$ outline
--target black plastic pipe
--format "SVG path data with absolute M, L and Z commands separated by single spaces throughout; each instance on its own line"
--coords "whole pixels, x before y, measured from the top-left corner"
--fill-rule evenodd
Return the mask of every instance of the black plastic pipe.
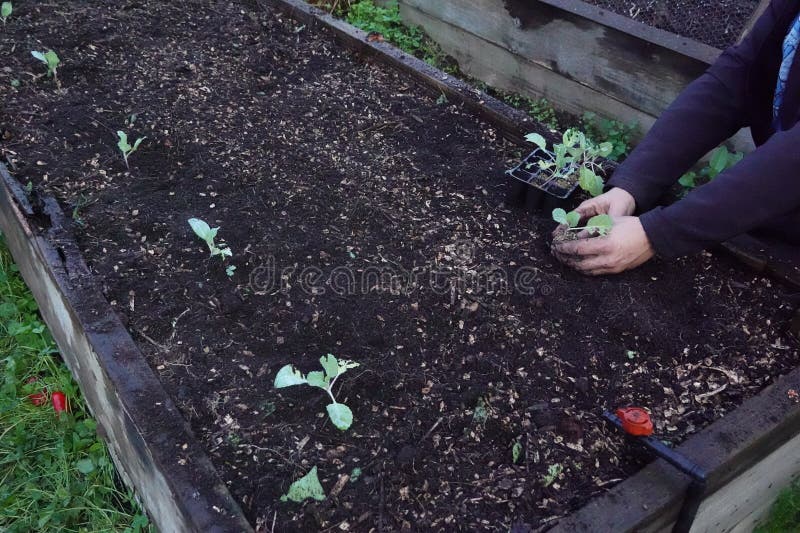
M 606 419 L 629 436 L 630 438 L 643 445 L 659 458 L 663 459 L 676 468 L 690 477 L 692 481 L 687 489 L 684 501 L 672 530 L 673 533 L 689 533 L 706 490 L 707 475 L 704 469 L 683 455 L 666 446 L 663 442 L 651 436 L 632 436 L 627 434 L 624 429 L 621 420 L 613 413 L 606 411 L 602 414 Z

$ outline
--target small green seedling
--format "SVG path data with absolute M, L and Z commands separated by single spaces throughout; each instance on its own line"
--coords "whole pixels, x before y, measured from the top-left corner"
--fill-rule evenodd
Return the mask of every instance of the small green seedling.
M 521 443 L 518 440 L 514 442 L 512 449 L 512 460 L 514 464 L 517 464 L 521 458 L 523 447 Z
M 282 495 L 280 499 L 282 502 L 291 501 L 299 504 L 307 499 L 313 499 L 319 501 L 325 500 L 326 496 L 323 488 L 319 480 L 316 466 L 314 466 L 306 475 L 291 484 L 286 494 Z
M 0 21 L 1 19 L 4 25 L 7 21 L 8 17 L 12 14 L 13 9 L 12 2 L 7 1 L 0 3 Z
M 563 467 L 560 463 L 556 463 L 549 466 L 547 473 L 543 478 L 543 485 L 546 487 L 550 486 L 560 475 L 563 471 Z
M 275 378 L 274 387 L 279 388 L 305 384 L 323 389 L 327 392 L 333 402 L 326 407 L 330 420 L 340 430 L 346 430 L 351 426 L 353 419 L 352 411 L 347 405 L 337 402 L 332 390 L 337 378 L 351 368 L 359 367 L 359 363 L 348 360 L 339 360 L 330 353 L 320 358 L 320 363 L 324 371 L 312 371 L 305 376 L 290 364 L 281 368 Z
M 562 137 L 562 142 L 554 144 L 551 152 L 547 148 L 546 138 L 537 133 L 526 134 L 525 139 L 539 147 L 544 155 L 538 162 L 538 170 L 545 180 L 538 186 L 542 187 L 555 180 L 567 181 L 574 180 L 576 171 L 579 187 L 593 196 L 602 194 L 604 182 L 597 172 L 603 169 L 600 159 L 608 156 L 614 148 L 610 142 L 595 144 L 588 139 L 584 133 L 577 129 L 572 128 L 565 131 Z M 529 168 L 534 165 L 530 163 Z
M 679 180 L 680 185 L 687 189 L 692 189 L 699 185 L 697 180 L 700 179 L 702 184 L 712 180 L 718 175 L 724 171 L 732 167 L 742 160 L 745 155 L 741 152 L 730 152 L 724 145 L 717 148 L 712 155 L 707 166 L 703 167 L 699 172 L 691 171 L 684 174 Z
M 613 226 L 613 221 L 612 217 L 606 214 L 593 216 L 587 222 L 585 226 L 579 226 L 581 215 L 575 211 L 567 213 L 564 209 L 558 208 L 553 210 L 552 215 L 553 220 L 558 223 L 567 226 L 567 231 L 576 231 L 585 230 L 594 235 L 607 235 Z
M 142 137 L 138 138 L 132 146 L 128 142 L 127 134 L 122 131 L 117 131 L 117 135 L 119 139 L 117 145 L 123 156 L 126 166 L 129 170 L 129 165 L 128 160 L 129 156 L 137 150 L 142 141 L 146 139 L 146 137 Z
M 203 220 L 196 218 L 191 218 L 187 221 L 196 235 L 205 241 L 209 249 L 211 256 L 219 256 L 224 262 L 225 256 L 232 257 L 232 252 L 228 246 L 221 243 L 218 247 L 215 241 L 216 235 L 220 228 L 212 228 Z M 226 268 L 226 272 L 229 276 L 233 276 L 233 270 L 228 271 Z
M 57 69 L 60 63 L 60 60 L 57 54 L 52 50 L 48 50 L 47 52 L 33 51 L 31 52 L 32 56 L 42 62 L 47 68 L 47 77 L 53 77 L 57 81 Z

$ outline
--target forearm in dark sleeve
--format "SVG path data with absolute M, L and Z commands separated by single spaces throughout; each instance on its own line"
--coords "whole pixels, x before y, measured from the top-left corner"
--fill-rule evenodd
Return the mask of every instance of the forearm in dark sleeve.
M 642 215 L 640 219 L 651 243 L 658 254 L 666 257 L 675 257 L 697 252 L 712 245 L 762 226 L 779 217 L 800 208 L 800 125 L 787 131 L 774 134 L 769 141 L 747 156 L 734 167 L 722 173 L 709 183 L 697 189 L 679 201 L 667 207 L 657 208 Z
M 662 115 L 642 141 L 615 173 L 608 185 L 625 189 L 633 195 L 640 212 L 649 209 L 666 190 L 703 155 L 728 138 L 748 122 L 746 91 L 748 75 L 761 47 L 776 24 L 777 14 L 772 4 L 761 17 L 751 32 L 740 44 L 725 51 L 705 74 L 689 85 Z

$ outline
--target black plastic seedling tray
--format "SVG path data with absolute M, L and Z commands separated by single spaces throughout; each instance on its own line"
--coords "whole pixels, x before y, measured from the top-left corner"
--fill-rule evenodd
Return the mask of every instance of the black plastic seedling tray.
M 519 164 L 505 172 L 509 185 L 506 201 L 507 205 L 514 207 L 524 207 L 531 211 L 542 210 L 546 211 L 558 208 L 569 210 L 575 207 L 576 201 L 574 193 L 579 185 L 577 178 L 573 184 L 568 187 L 560 186 L 558 181 L 548 179 L 539 172 L 538 163 L 547 153 L 543 150 L 538 148 L 523 158 Z M 603 171 L 602 176 L 605 180 L 616 168 L 617 164 L 609 159 L 602 162 Z M 578 165 L 574 165 L 574 174 L 578 173 Z

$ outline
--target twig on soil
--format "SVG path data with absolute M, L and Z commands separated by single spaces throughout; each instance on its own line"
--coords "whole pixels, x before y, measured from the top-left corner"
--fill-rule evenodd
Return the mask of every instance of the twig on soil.
M 420 444 L 427 439 L 430 435 L 439 425 L 443 420 L 444 417 L 439 417 L 438 419 L 432 426 L 418 442 L 417 446 L 419 447 Z
M 146 340 L 154 346 L 158 348 L 164 352 L 169 352 L 169 349 L 164 345 L 156 341 L 143 332 L 140 328 L 135 328 L 136 332 L 138 333 Z

